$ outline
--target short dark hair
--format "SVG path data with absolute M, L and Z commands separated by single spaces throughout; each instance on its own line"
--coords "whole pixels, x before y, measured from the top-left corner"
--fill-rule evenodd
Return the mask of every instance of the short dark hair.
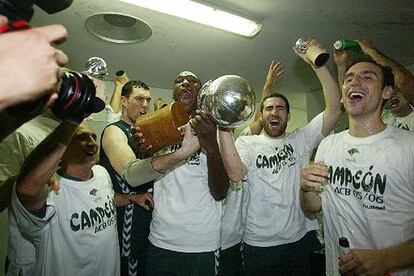
M 374 61 L 370 56 L 363 54 L 353 54 L 349 59 L 347 63 L 346 69 L 345 73 L 346 72 L 354 65 L 358 63 L 365 62 L 371 63 L 376 65 L 381 68 L 383 75 L 383 87 L 388 86 L 392 86 L 393 88 L 395 84 L 394 75 L 391 68 L 387 66 L 383 66 Z
M 142 88 L 146 90 L 150 90 L 147 84 L 138 80 L 131 80 L 129 81 L 123 85 L 121 95 L 128 98 L 132 92 L 134 88 Z
M 288 99 L 283 95 L 279 93 L 275 92 L 274 92 L 270 94 L 266 96 L 265 96 L 261 102 L 261 104 L 260 111 L 262 112 L 264 107 L 264 103 L 267 99 L 272 98 L 281 98 L 285 101 L 287 113 L 291 112 L 290 111 L 290 105 Z
M 194 76 L 192 77 L 195 77 L 201 89 L 202 85 L 202 82 L 198 76 L 194 73 L 192 71 L 188 71 L 186 70 L 181 72 L 176 76 L 176 78 L 174 80 L 173 85 L 174 87 L 175 82 L 179 76 L 181 76 L 182 73 L 188 73 L 192 75 Z

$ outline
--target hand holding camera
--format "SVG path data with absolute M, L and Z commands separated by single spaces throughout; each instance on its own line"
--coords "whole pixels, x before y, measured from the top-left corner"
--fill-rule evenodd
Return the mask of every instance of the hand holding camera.
M 53 93 L 56 89 L 59 80 L 58 75 L 59 68 L 68 62 L 67 56 L 61 51 L 53 47 L 52 44 L 63 42 L 67 37 L 66 29 L 60 25 L 52 25 L 44 27 L 35 28 L 17 32 L 12 32 L 0 34 L 0 51 L 2 54 L 0 61 L 0 78 L 1 82 L 0 91 L 0 111 L 9 106 L 28 101 Z

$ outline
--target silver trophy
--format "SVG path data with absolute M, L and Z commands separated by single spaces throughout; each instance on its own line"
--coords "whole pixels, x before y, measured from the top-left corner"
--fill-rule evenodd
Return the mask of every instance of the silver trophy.
M 233 75 L 226 75 L 216 79 L 213 81 L 208 81 L 201 89 L 198 96 L 198 105 L 200 109 L 211 114 L 218 124 L 223 127 L 235 127 L 240 125 L 249 119 L 254 114 L 255 108 L 255 95 L 253 90 L 247 81 L 239 76 Z
M 105 80 L 108 75 L 107 66 L 105 60 L 99 57 L 90 57 L 86 64 L 84 71 L 89 75 L 98 79 Z

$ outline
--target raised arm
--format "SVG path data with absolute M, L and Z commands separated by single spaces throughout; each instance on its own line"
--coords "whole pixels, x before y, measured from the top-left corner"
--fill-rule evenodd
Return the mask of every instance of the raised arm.
M 45 204 L 48 194 L 47 184 L 51 178 L 55 171 L 63 154 L 65 151 L 78 125 L 67 122 L 63 122 L 43 141 L 39 144 L 27 158 L 24 163 L 16 182 L 16 189 L 17 195 L 23 206 L 30 211 L 35 211 L 41 209 Z
M 219 129 L 219 138 L 221 154 L 223 159 L 223 163 L 228 175 L 229 179 L 234 182 L 241 181 L 247 173 L 247 168 L 242 162 L 240 157 L 236 149 L 233 138 L 232 132 L 226 129 Z
M 301 184 L 300 199 L 302 211 L 306 214 L 313 214 L 319 212 L 322 208 L 320 195 L 316 192 L 321 185 L 325 182 L 325 179 L 328 175 L 328 168 L 322 163 L 311 163 L 304 167 L 301 171 L 300 177 L 301 179 Z
M 150 158 L 139 160 L 131 148 L 128 144 L 128 138 L 122 130 L 115 126 L 111 125 L 103 131 L 102 146 L 112 166 L 119 175 L 125 178 L 130 185 L 135 186 L 142 185 L 154 179 L 160 175 L 152 166 Z M 136 169 L 129 169 L 133 164 Z M 133 174 L 133 177 L 127 177 Z
M 201 149 L 204 149 L 207 157 L 208 177 L 208 183 L 210 191 L 215 200 L 219 201 L 226 197 L 229 186 L 229 180 L 226 171 L 224 167 L 217 140 L 217 127 L 211 115 L 203 112 L 197 111 L 197 114 L 194 119 L 189 122 L 191 124 L 197 134 Z
M 164 155 L 151 157 L 144 159 L 138 159 L 128 144 L 128 139 L 124 133 L 118 128 L 114 126 L 110 126 L 106 128 L 103 135 L 102 146 L 109 159 L 112 166 L 118 174 L 124 178 L 131 186 L 139 186 L 153 180 L 177 164 L 190 156 L 199 149 L 198 137 L 191 133 L 191 128 L 188 124 L 185 129 L 185 133 L 182 147 L 172 153 Z
M 341 105 L 340 102 L 341 94 L 337 83 L 326 65 L 316 68 L 306 56 L 306 55 L 302 53 L 297 51 L 296 47 L 293 47 L 293 51 L 306 62 L 311 65 L 319 80 L 322 86 L 325 102 L 324 118 L 323 122 L 322 133 L 325 137 L 330 133 L 339 119 L 342 113 Z M 316 45 L 324 50 L 326 48 L 317 40 L 312 38 L 307 40 L 308 46 Z
M 263 99 L 264 98 L 271 93 L 271 90 L 275 85 L 280 77 L 283 73 L 283 66 L 281 62 L 277 62 L 273 59 L 269 67 L 268 73 L 266 79 L 259 102 L 256 107 L 256 109 L 255 116 L 253 121 L 249 126 L 252 135 L 259 135 L 262 129 L 261 120 L 260 104 Z
M 341 87 L 342 87 L 344 79 L 346 68 L 347 57 L 348 55 L 346 50 L 338 50 L 334 49 L 334 61 L 337 66 L 338 82 L 338 86 Z
M 115 114 L 119 113 L 121 109 L 121 98 L 122 88 L 125 83 L 128 82 L 128 78 L 126 74 L 125 73 L 120 76 L 116 76 L 115 83 L 114 91 L 111 98 L 110 103 L 110 105 L 112 109 Z
M 359 40 L 358 42 L 362 50 L 365 54 L 370 56 L 374 61 L 381 65 L 390 67 L 394 75 L 395 80 L 395 84 L 400 90 L 403 95 L 409 102 L 414 107 L 414 76 L 410 72 L 397 62 L 387 56 L 376 49 L 372 42 L 365 40 Z

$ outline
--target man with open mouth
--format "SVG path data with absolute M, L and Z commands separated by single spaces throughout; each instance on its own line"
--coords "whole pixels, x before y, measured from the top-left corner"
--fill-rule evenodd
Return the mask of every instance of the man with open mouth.
M 402 129 L 409 130 L 414 130 L 414 115 L 413 108 L 402 94 L 398 87 L 393 86 L 393 90 L 389 99 L 389 106 L 385 105 L 382 114 L 382 119 L 386 124 L 395 126 Z
M 162 151 L 161 156 L 153 158 L 152 163 L 162 174 L 154 182 L 154 198 L 155 206 L 149 238 L 151 243 L 148 255 L 147 270 L 147 276 L 170 275 L 215 275 L 216 265 L 215 254 L 218 250 L 221 230 L 221 200 L 225 198 L 229 185 L 228 179 L 220 155 L 217 139 L 217 128 L 211 117 L 206 114 L 201 118 L 197 111 L 197 98 L 201 85 L 201 80 L 193 73 L 186 70 L 177 75 L 173 83 L 173 99 L 183 105 L 186 112 L 193 118 L 191 125 L 186 126 L 184 138 L 181 144 L 169 146 Z M 169 162 L 171 167 L 159 167 L 163 163 L 168 164 L 162 159 L 175 157 Z
M 393 86 L 397 86 L 408 100 L 414 86 L 414 77 L 400 65 L 384 56 L 367 41 L 357 41 L 365 55 L 350 60 L 342 86 L 342 100 L 349 119 L 349 129 L 327 137 L 322 141 L 316 154 L 315 161 L 301 171 L 301 204 L 305 213 L 312 214 L 323 211 L 325 237 L 326 275 L 414 275 L 414 188 L 414 133 L 385 124 L 381 118 L 381 111 L 384 101 L 393 95 Z M 345 251 L 338 241 L 342 236 L 348 240 L 349 246 Z M 321 196 L 315 193 L 315 188 L 327 184 Z M 398 103 L 394 98 L 393 103 Z
M 34 275 L 119 275 L 120 271 L 119 250 L 116 215 L 116 207 L 129 204 L 133 201 L 143 206 L 147 203 L 136 197 L 130 197 L 114 192 L 109 174 L 102 166 L 96 165 L 98 150 L 95 133 L 85 124 L 77 125 L 81 120 L 75 122 L 63 122 L 27 157 L 18 177 L 13 191 L 11 209 L 15 217 L 20 230 L 36 247 L 36 261 Z M 54 180 L 59 183 L 59 189 L 50 190 L 47 185 L 59 164 Z
M 312 153 L 323 137 L 330 133 L 342 113 L 340 107 L 340 95 L 338 87 L 328 68 L 324 66 L 317 68 L 312 66 L 322 85 L 326 106 L 325 110 L 314 118 L 305 126 L 290 133 L 286 132 L 287 124 L 291 117 L 289 100 L 284 95 L 277 93 L 270 94 L 262 100 L 260 109 L 262 118 L 263 131 L 260 135 L 244 136 L 238 138 L 234 144 L 231 132 L 220 130 L 220 141 L 223 159 L 230 180 L 239 181 L 247 175 L 250 181 L 246 185 L 248 197 L 246 210 L 243 255 L 245 275 L 310 275 L 311 271 L 310 262 L 310 252 L 319 249 L 320 245 L 316 237 L 317 222 L 304 216 L 300 206 L 299 196 L 300 184 L 299 173 L 301 168 L 309 162 Z M 308 44 L 317 47 L 324 48 L 316 39 L 307 39 Z M 305 54 L 293 49 L 307 64 L 312 64 Z
M 219 245 L 221 218 L 221 200 L 225 197 L 229 186 L 228 179 L 220 155 L 217 139 L 217 128 L 211 117 L 207 116 L 200 120 L 194 121 L 192 125 L 188 124 L 183 128 L 183 140 L 180 144 L 169 146 L 149 157 L 143 155 L 134 140 L 137 136 L 127 135 L 112 124 L 105 129 L 102 142 L 105 153 L 109 158 L 105 161 L 101 156 L 101 163 L 110 163 L 115 170 L 118 179 L 124 183 L 128 183 L 131 188 L 141 186 L 154 181 L 154 207 L 149 236 L 150 245 L 146 257 L 146 275 L 163 275 L 167 274 L 188 275 L 215 275 L 215 256 L 214 251 L 218 249 Z M 173 84 L 173 100 L 182 103 L 189 116 L 196 117 L 197 98 L 201 85 L 199 78 L 191 72 L 185 71 L 177 76 Z M 124 111 L 122 120 L 129 125 L 129 130 L 136 118 L 140 116 L 139 111 L 146 112 L 144 100 L 148 103 L 148 95 L 141 94 L 136 96 L 135 101 L 142 101 L 141 105 L 134 103 L 130 96 L 125 95 L 123 101 Z M 123 86 L 123 91 L 128 88 L 128 83 Z M 140 88 L 132 86 L 134 91 Z M 142 141 L 145 137 L 137 137 Z

